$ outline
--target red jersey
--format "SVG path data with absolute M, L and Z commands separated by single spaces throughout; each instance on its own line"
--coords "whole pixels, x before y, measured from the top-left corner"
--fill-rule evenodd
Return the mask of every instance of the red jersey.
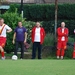
M 68 28 L 65 27 L 63 32 L 62 29 L 64 28 L 60 27 L 57 29 L 57 40 L 58 42 L 62 41 L 67 42 L 68 40 L 68 32 L 69 34 Z

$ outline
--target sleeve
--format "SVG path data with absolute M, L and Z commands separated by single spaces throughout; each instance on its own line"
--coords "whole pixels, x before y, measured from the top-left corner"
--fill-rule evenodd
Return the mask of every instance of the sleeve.
M 42 28 L 43 30 L 43 32 L 44 38 L 46 34 L 44 28 Z
M 65 34 L 61 32 L 60 28 L 58 28 L 57 31 L 57 35 L 60 36 L 65 36 Z
M 31 31 L 31 36 L 30 34 L 32 42 L 34 42 L 34 38 L 35 32 L 35 27 L 33 27 Z
M 68 36 L 69 32 L 68 28 L 66 28 L 66 36 Z
M 24 32 L 27 32 L 27 30 L 28 29 L 24 28 Z
M 8 25 L 4 26 L 6 27 L 6 30 L 10 30 L 11 29 Z

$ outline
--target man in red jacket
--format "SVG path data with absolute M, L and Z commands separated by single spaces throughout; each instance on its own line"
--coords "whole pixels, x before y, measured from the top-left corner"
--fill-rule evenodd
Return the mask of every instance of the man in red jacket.
M 32 54 L 32 59 L 35 59 L 36 55 L 36 50 L 38 47 L 38 59 L 41 59 L 41 51 L 42 45 L 44 41 L 45 35 L 45 31 L 43 27 L 40 27 L 40 23 L 38 22 L 36 22 L 36 26 L 34 26 L 31 33 L 31 37 L 33 45 Z
M 61 22 L 61 28 L 60 26 L 57 30 L 57 59 L 61 58 L 62 59 L 63 59 L 65 52 L 66 47 L 67 48 L 68 35 L 68 28 L 65 27 L 65 22 Z

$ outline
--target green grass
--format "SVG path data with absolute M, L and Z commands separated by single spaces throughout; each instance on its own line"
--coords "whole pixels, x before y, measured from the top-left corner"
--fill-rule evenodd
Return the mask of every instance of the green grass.
M 50 59 L 51 60 L 47 59 L 41 59 L 43 60 L 34 59 L 36 60 L 27 59 L 21 60 L 19 59 L 16 61 L 9 59 L 11 60 L 5 59 L 7 60 L 0 60 L 0 75 L 75 75 L 75 60 L 70 59 L 72 60 L 64 60 L 66 59 L 62 60 Z

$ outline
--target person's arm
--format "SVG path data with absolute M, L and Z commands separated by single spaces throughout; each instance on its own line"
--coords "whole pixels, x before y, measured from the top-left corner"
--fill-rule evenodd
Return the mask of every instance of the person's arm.
M 65 33 L 62 33 L 61 29 L 59 28 L 57 28 L 57 35 L 61 37 L 61 36 L 65 36 Z
M 5 25 L 7 31 L 5 32 L 9 33 L 13 30 L 7 25 Z
M 8 32 L 6 33 L 10 33 L 12 30 L 12 29 L 10 29 L 6 31 Z
M 15 44 L 16 32 L 15 32 L 13 36 L 13 40 L 12 43 Z
M 25 38 L 24 43 L 28 42 L 27 41 L 27 32 L 25 32 Z
M 68 36 L 69 32 L 68 28 L 66 28 L 66 34 L 64 35 Z

